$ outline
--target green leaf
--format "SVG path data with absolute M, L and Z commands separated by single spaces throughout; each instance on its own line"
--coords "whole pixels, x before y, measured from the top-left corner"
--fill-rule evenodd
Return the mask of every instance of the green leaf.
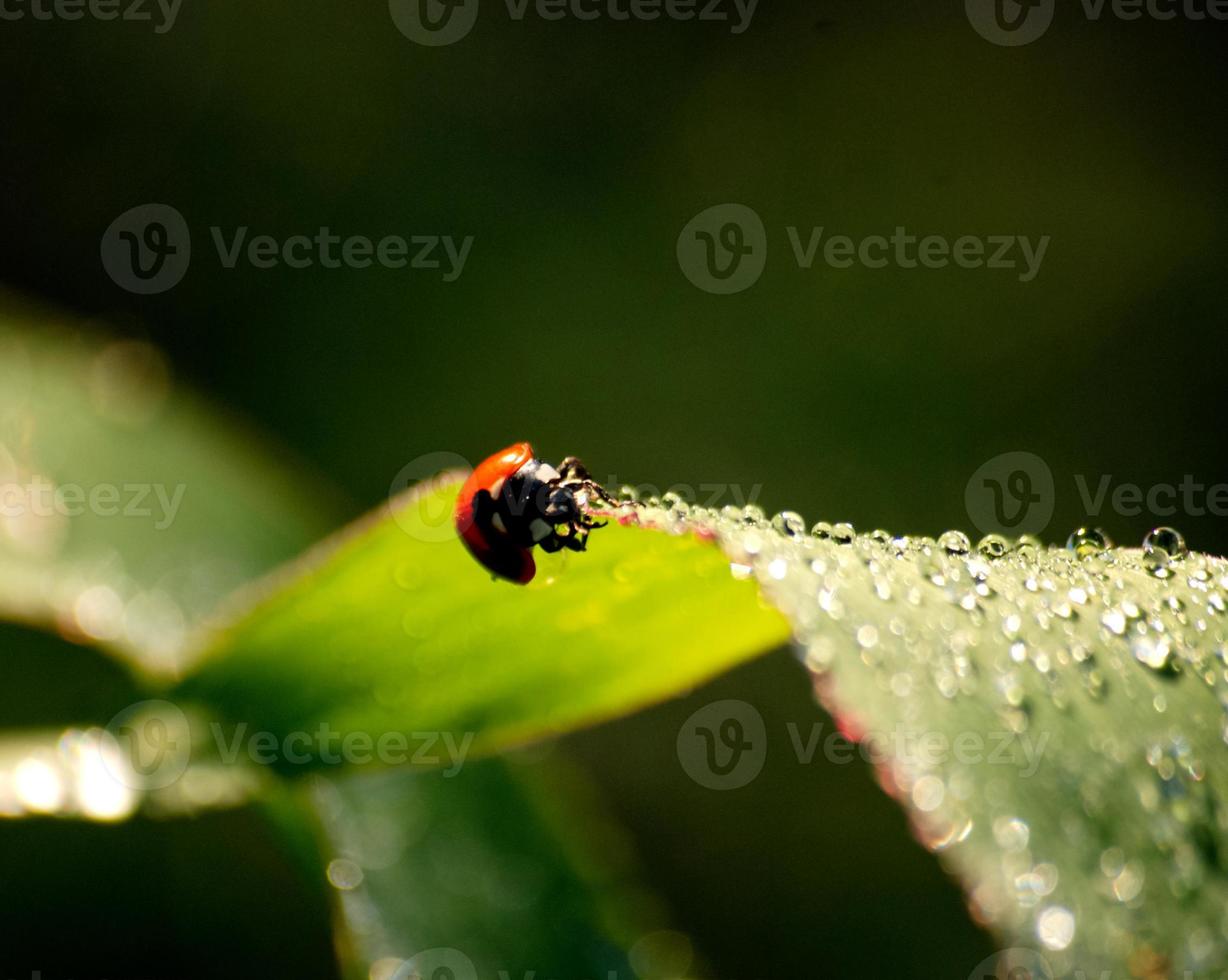
M 781 617 L 762 604 L 752 583 L 732 580 L 726 558 L 710 543 L 689 535 L 660 534 L 613 523 L 593 534 L 587 554 L 539 557 L 538 577 L 526 588 L 495 580 L 466 553 L 449 519 L 460 479 L 450 476 L 403 496 L 278 576 L 238 619 L 210 639 L 203 664 L 176 692 L 212 705 L 234 723 L 273 733 L 280 742 L 293 733 L 331 731 L 376 739 L 388 732 L 447 732 L 459 742 L 472 736 L 474 753 L 496 750 L 616 716 L 677 693 L 788 639 Z
M 587 775 L 554 745 L 467 765 L 458 773 L 385 770 L 315 780 L 309 785 L 331 847 L 330 880 L 336 887 L 352 947 L 343 951 L 356 976 L 390 976 L 409 959 L 428 977 L 443 965 L 459 980 L 493 977 L 632 976 L 626 951 L 640 958 L 652 946 L 668 945 L 691 956 L 689 939 L 665 927 L 665 909 L 639 883 L 640 870 L 625 832 L 608 818 Z
M 235 588 L 299 551 L 326 529 L 334 498 L 319 482 L 293 478 L 257 440 L 220 420 L 175 382 L 162 355 L 148 343 L 113 339 L 4 297 L 0 314 L 0 617 L 49 628 L 120 653 L 130 663 L 157 672 L 173 672 L 182 665 L 183 642 L 194 624 Z
M 862 535 L 820 539 L 767 526 L 706 515 L 697 523 L 720 538 L 734 560 L 749 567 L 770 599 L 790 617 L 820 697 L 879 769 L 881 784 L 907 807 L 919 839 L 963 880 L 974 917 L 1017 947 L 1004 964 L 1037 976 L 1220 975 L 1228 968 L 1228 766 L 1224 765 L 1228 715 L 1228 562 L 1208 556 L 1098 547 L 1094 539 L 1082 539 L 1077 552 L 990 537 L 971 550 L 964 535 L 950 532 L 939 539 Z M 643 511 L 642 521 L 675 524 L 664 513 Z

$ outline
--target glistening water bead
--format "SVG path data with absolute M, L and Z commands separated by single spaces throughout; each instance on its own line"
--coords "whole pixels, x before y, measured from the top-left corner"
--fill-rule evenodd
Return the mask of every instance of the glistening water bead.
M 977 549 L 983 556 L 993 559 L 1003 558 L 1012 548 L 1004 536 L 996 534 L 988 534 L 978 542 Z
M 824 540 L 830 539 L 832 535 L 832 525 L 824 521 L 819 521 L 814 524 L 811 529 L 811 534 L 815 539 Z
M 951 555 L 966 555 L 970 551 L 971 545 L 968 536 L 959 530 L 948 530 L 938 537 L 937 544 L 942 550 Z
M 1104 531 L 1098 528 L 1088 527 L 1080 527 L 1071 533 L 1067 540 L 1067 548 L 1079 558 L 1091 557 L 1112 546 L 1112 542 Z
M 1187 544 L 1182 534 L 1174 528 L 1162 526 L 1153 529 L 1144 537 L 1143 548 L 1145 552 L 1152 553 L 1158 550 L 1164 552 L 1168 558 L 1184 558 L 1188 552 Z
M 806 532 L 804 519 L 797 513 L 790 511 L 783 511 L 772 517 L 771 527 L 779 533 L 792 537 L 799 537 L 804 536 Z

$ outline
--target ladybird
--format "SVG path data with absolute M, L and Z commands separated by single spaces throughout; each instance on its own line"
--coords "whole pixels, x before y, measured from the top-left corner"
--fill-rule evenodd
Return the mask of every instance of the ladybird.
M 528 584 L 537 572 L 531 549 L 539 545 L 547 554 L 566 550 L 585 551 L 589 532 L 605 525 L 592 519 L 583 509 L 584 500 L 593 496 L 615 507 L 617 503 L 590 476 L 578 458 L 568 456 L 556 468 L 536 456 L 529 442 L 519 442 L 489 457 L 476 467 L 463 484 L 455 503 L 454 518 L 457 530 L 471 554 L 495 576 L 521 584 Z

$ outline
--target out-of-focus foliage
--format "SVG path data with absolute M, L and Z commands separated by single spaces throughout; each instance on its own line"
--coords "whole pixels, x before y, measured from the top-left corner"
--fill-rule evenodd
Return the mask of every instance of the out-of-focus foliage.
M 78 324 L 9 300 L 0 312 L 0 599 L 5 618 L 51 626 L 69 637 L 115 649 L 152 671 L 172 672 L 180 668 L 185 637 L 195 622 L 238 586 L 294 553 L 325 531 L 336 497 L 318 481 L 292 477 L 269 447 L 210 412 L 176 382 L 162 353 L 145 342 L 101 340 Z
M 696 954 L 689 939 L 667 928 L 667 910 L 643 884 L 647 876 L 625 831 L 609 817 L 587 774 L 554 746 L 468 764 L 458 771 L 353 773 L 314 783 L 313 795 L 335 855 L 329 869 L 348 928 L 347 953 L 356 966 L 370 965 L 373 976 L 387 976 L 409 959 L 422 968 L 448 966 L 458 980 L 503 976 L 634 976 L 627 954 L 643 965 L 642 957 L 663 942 L 688 954 L 671 977 L 690 977 Z

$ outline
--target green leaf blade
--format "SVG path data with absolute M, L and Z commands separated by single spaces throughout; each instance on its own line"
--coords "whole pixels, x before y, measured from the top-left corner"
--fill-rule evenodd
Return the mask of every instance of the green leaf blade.
M 449 523 L 459 481 L 440 480 L 394 502 L 278 576 L 244 613 L 210 639 L 200 667 L 177 692 L 213 704 L 232 721 L 277 734 L 318 731 L 320 725 L 379 738 L 380 733 L 426 731 L 472 735 L 474 752 L 493 751 L 610 718 L 692 687 L 734 664 L 786 642 L 789 630 L 780 616 L 762 604 L 752 583 L 735 581 L 719 548 L 690 534 L 670 535 L 612 523 L 592 536 L 588 553 L 538 557 L 539 575 L 526 588 L 495 580 L 468 555 Z

